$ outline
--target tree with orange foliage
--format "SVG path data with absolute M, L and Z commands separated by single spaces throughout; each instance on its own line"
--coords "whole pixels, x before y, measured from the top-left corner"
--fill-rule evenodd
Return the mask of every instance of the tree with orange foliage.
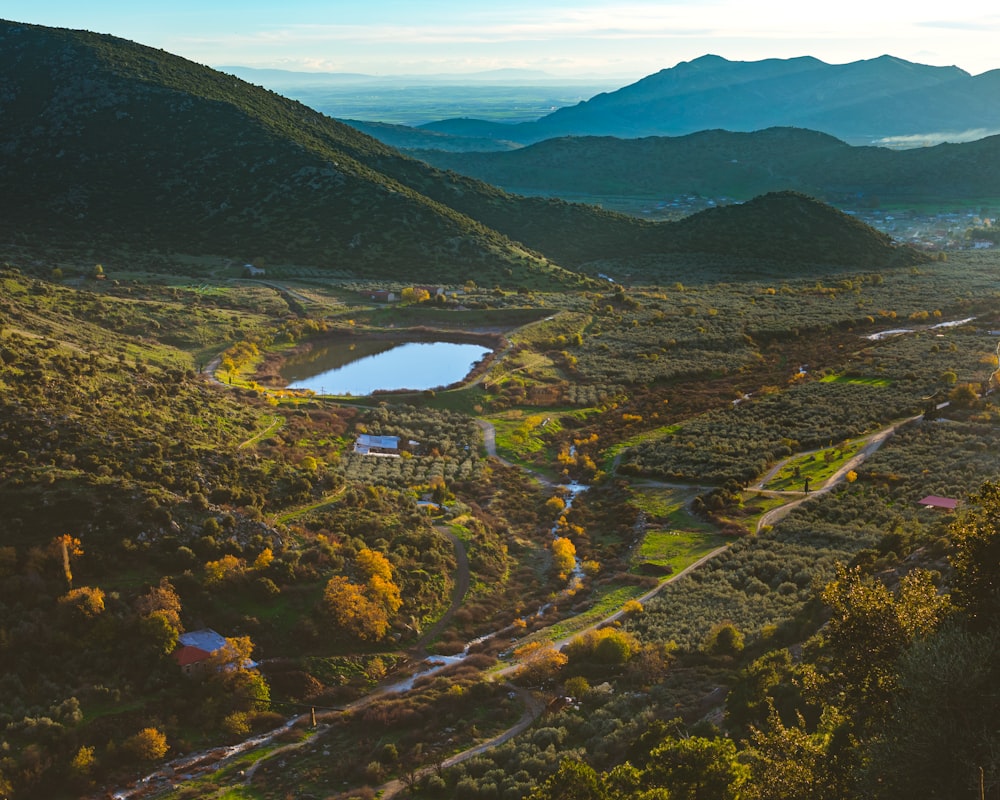
M 356 557 L 355 566 L 364 583 L 355 583 L 343 576 L 335 576 L 329 580 L 324 591 L 324 608 L 341 628 L 357 638 L 364 640 L 377 640 L 382 638 L 389 629 L 391 617 L 397 613 L 402 604 L 400 589 L 393 581 L 391 564 L 382 553 L 364 547 Z
M 71 558 L 84 555 L 81 540 L 68 534 L 63 534 L 54 538 L 49 546 L 49 553 L 61 561 L 64 575 L 66 579 L 68 588 L 72 588 Z
M 59 598 L 59 603 L 64 607 L 72 609 L 78 616 L 88 619 L 95 617 L 102 613 L 105 608 L 105 593 L 100 588 L 85 586 L 74 589 L 71 589 L 67 594 Z

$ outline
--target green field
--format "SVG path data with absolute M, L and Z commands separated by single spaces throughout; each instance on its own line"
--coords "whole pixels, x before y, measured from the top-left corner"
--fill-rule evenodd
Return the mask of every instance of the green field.
M 843 383 L 872 386 L 877 387 L 886 387 L 890 386 L 892 382 L 886 378 L 863 377 L 831 374 L 825 376 L 820 379 L 820 383 Z
M 842 448 L 834 447 L 799 456 L 786 462 L 779 472 L 763 487 L 773 491 L 802 491 L 807 479 L 811 490 L 821 486 L 831 477 L 850 459 L 857 454 L 863 444 L 863 440 L 855 440 Z
M 670 528 L 649 530 L 638 548 L 632 571 L 651 565 L 665 570 L 669 568 L 669 574 L 676 574 L 705 555 L 726 543 L 728 539 L 715 533 L 687 531 Z

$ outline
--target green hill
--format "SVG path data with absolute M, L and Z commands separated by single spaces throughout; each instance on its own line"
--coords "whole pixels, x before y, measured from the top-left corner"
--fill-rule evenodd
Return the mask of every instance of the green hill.
M 784 263 L 843 264 L 866 268 L 895 263 L 906 263 L 921 259 L 920 255 L 893 244 L 891 237 L 817 200 L 792 192 L 775 192 L 759 197 L 739 206 L 726 206 L 704 211 L 676 223 L 678 250 L 690 252 L 705 252 L 779 261 Z
M 0 104 L 0 177 L 12 198 L 0 224 L 4 236 L 21 245 L 37 242 L 97 249 L 151 249 L 310 265 L 380 277 L 438 280 L 470 278 L 576 280 L 502 235 L 373 169 L 366 161 L 388 156 L 388 148 L 351 128 L 258 87 L 163 52 L 109 36 L 0 22 L 0 74 L 5 85 Z
M 587 280 L 565 269 L 598 259 L 690 251 L 731 254 L 731 241 L 758 242 L 759 257 L 782 261 L 800 255 L 818 263 L 832 263 L 841 253 L 866 254 L 849 262 L 868 265 L 897 255 L 851 224 L 825 224 L 812 245 L 807 230 L 795 230 L 795 246 L 782 243 L 783 220 L 750 215 L 741 223 L 743 210 L 701 220 L 693 237 L 687 228 L 642 221 L 592 207 L 547 199 L 517 197 L 481 182 L 409 158 L 350 127 L 261 88 L 163 52 L 109 36 L 0 22 L 0 176 L 12 201 L 0 219 L 0 235 L 16 245 L 60 247 L 94 255 L 101 261 L 153 252 L 264 260 L 273 265 L 300 265 L 377 280 L 460 282 L 473 278 L 482 285 L 574 286 Z
M 437 167 L 455 170 L 513 191 L 567 195 L 610 195 L 664 197 L 689 194 L 744 200 L 767 192 L 791 189 L 837 203 L 865 203 L 875 196 L 883 201 L 910 202 L 988 199 L 1000 196 L 1000 135 L 962 144 L 946 144 L 900 151 L 877 147 L 854 147 L 826 134 L 795 128 L 772 128 L 750 133 L 711 130 L 678 137 L 623 139 L 607 137 L 570 137 L 548 140 L 513 152 L 446 153 L 425 149 L 415 154 Z

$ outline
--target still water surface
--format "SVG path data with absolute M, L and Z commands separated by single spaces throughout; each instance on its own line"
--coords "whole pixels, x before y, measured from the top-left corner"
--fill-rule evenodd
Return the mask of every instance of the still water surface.
M 298 354 L 288 359 L 280 370 L 290 389 L 310 389 L 320 394 L 365 396 L 376 390 L 398 390 L 407 389 L 417 391 L 442 387 L 461 381 L 478 361 L 491 351 L 483 345 L 440 341 L 432 342 L 418 342 L 399 340 L 354 340 L 347 342 L 334 342 L 314 347 L 310 352 Z

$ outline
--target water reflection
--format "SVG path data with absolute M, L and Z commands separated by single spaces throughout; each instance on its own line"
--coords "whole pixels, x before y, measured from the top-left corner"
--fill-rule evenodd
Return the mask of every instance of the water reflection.
M 419 391 L 442 387 L 461 381 L 478 361 L 490 352 L 490 348 L 477 344 L 441 341 L 419 342 L 396 340 L 359 340 L 333 342 L 317 346 L 308 352 L 291 356 L 280 370 L 290 389 L 309 389 L 321 394 L 350 395 L 368 395 L 377 390 L 410 390 Z

